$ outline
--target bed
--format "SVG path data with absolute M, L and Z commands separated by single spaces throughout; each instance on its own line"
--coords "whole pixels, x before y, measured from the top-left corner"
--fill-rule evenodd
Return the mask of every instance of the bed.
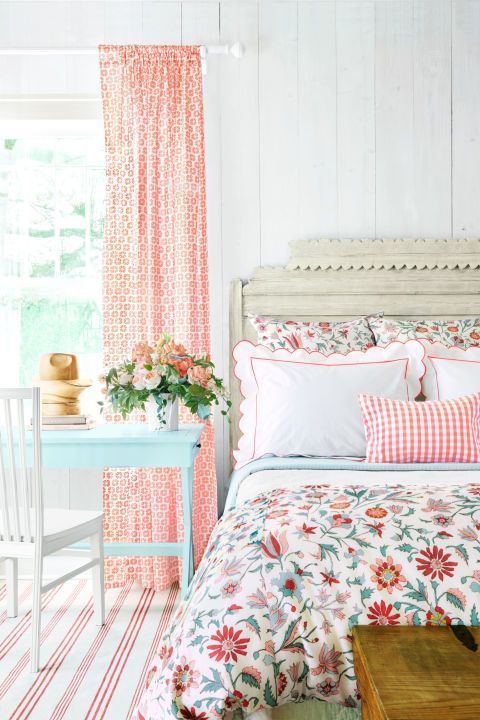
M 480 466 L 476 464 L 447 464 L 371 465 L 357 458 L 261 457 L 233 472 L 225 509 L 189 591 L 158 654 L 136 716 L 140 720 L 207 720 L 211 718 L 250 716 L 256 720 L 353 720 L 361 716 L 353 669 L 351 629 L 354 624 L 480 624 Z M 382 311 L 388 316 L 450 318 L 480 315 L 479 242 L 471 240 L 376 240 L 295 242 L 287 268 L 259 268 L 248 283 L 232 282 L 230 312 L 230 339 L 232 348 L 243 338 L 255 340 L 247 315 L 255 313 L 292 319 L 328 318 L 339 319 Z M 231 384 L 232 404 L 231 447 L 237 447 L 241 395 L 232 367 Z

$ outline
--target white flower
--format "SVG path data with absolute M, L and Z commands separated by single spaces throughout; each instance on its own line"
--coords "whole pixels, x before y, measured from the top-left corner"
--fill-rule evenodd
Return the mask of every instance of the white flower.
M 118 383 L 123 386 L 127 385 L 132 379 L 133 376 L 131 374 L 124 372 L 122 372 L 118 377 Z
M 157 388 L 161 381 L 161 377 L 154 371 L 150 371 L 145 374 L 145 387 L 150 390 Z
M 135 389 L 137 390 L 141 390 L 145 389 L 146 385 L 145 378 L 145 373 L 139 372 L 137 372 L 137 374 L 133 376 L 132 382 Z

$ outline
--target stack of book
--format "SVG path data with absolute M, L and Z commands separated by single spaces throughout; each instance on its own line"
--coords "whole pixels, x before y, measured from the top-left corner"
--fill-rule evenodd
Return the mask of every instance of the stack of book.
M 85 415 L 64 415 L 60 416 L 42 416 L 42 429 L 47 430 L 84 430 L 89 429 L 95 426 L 95 421 L 91 416 Z

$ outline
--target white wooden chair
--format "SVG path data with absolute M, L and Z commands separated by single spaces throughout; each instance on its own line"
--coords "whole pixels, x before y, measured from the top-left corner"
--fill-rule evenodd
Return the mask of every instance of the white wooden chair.
M 7 586 L 7 617 L 16 617 L 18 613 L 18 559 L 31 558 L 34 562 L 32 608 L 31 670 L 38 673 L 40 656 L 41 595 L 53 587 L 91 568 L 93 576 L 94 610 L 96 624 L 104 625 L 103 517 L 103 513 L 99 512 L 48 509 L 44 508 L 42 473 L 40 388 L 0 389 L 0 557 L 5 559 Z M 43 584 L 43 558 L 86 538 L 90 539 L 91 559 L 87 562 L 51 582 Z M 26 429 L 25 422 L 27 414 L 25 403 L 31 404 L 32 418 L 32 429 Z

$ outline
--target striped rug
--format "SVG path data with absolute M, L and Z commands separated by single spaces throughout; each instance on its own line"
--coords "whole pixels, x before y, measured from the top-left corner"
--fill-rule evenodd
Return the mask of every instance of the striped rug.
M 129 720 L 145 684 L 154 653 L 166 629 L 178 599 L 178 585 L 162 593 L 142 589 L 133 584 L 106 592 L 106 623 L 101 629 L 94 624 L 90 582 L 84 578 L 68 582 L 46 593 L 43 598 L 41 654 L 42 672 L 36 675 L 29 673 L 31 583 L 21 583 L 19 615 L 14 620 L 6 617 L 5 585 L 0 586 L 0 720 L 98 720 L 105 718 L 112 720 Z

